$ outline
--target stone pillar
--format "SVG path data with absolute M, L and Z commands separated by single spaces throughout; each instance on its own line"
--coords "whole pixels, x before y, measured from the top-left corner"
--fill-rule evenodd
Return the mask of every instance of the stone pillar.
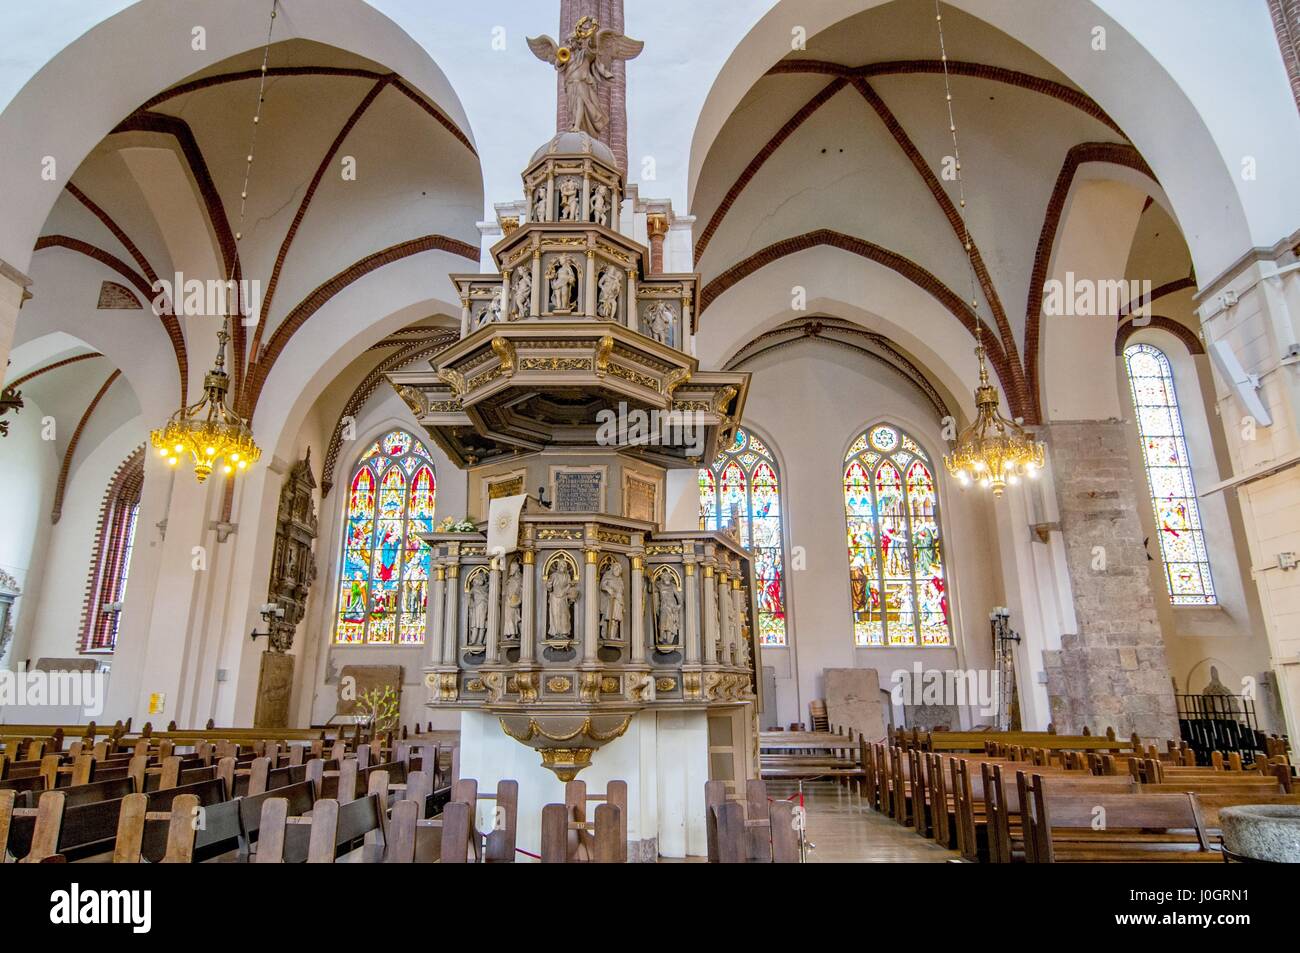
M 540 315 L 542 290 L 541 275 L 541 256 L 540 249 L 534 247 L 532 258 L 532 264 L 533 282 L 531 292 L 531 316 L 535 318 Z
M 644 663 L 646 658 L 644 615 L 644 556 L 638 553 L 631 557 L 630 589 L 630 608 L 631 620 L 629 637 L 631 646 L 631 659 L 634 664 Z
M 492 557 L 489 570 L 488 609 L 486 645 L 486 660 L 490 663 L 499 662 L 499 645 L 501 621 L 501 557 Z
M 684 564 L 683 600 L 684 604 L 684 622 L 682 639 L 685 647 L 685 664 L 699 664 L 701 655 L 697 585 L 696 562 L 689 557 Z
M 649 271 L 653 274 L 662 274 L 664 270 L 664 242 L 668 229 L 668 222 L 665 215 L 658 213 L 653 213 L 647 216 L 647 230 L 650 242 L 650 264 Z
M 733 622 L 731 644 L 731 659 L 733 663 L 738 665 L 744 662 L 747 651 L 740 646 L 744 635 L 741 625 L 741 621 L 744 610 L 745 594 L 742 588 L 740 579 L 738 575 L 733 577 L 730 595 L 732 602 L 732 616 Z M 752 620 L 751 625 L 756 624 L 756 620 Z
M 7 380 L 9 376 L 7 368 L 16 326 L 18 312 L 23 302 L 29 295 L 28 289 L 32 280 L 0 259 L 0 382 Z
M 1058 499 L 1067 570 L 1071 584 L 1078 632 L 1061 634 L 1061 650 L 1044 652 L 1052 719 L 1059 733 L 1077 733 L 1085 724 L 1097 735 L 1112 726 L 1122 738 L 1136 731 L 1144 742 L 1179 737 L 1175 699 L 1161 631 L 1158 623 L 1137 507 L 1147 505 L 1145 486 L 1129 464 L 1126 428 L 1121 420 L 1055 422 L 1046 428 Z
M 503 281 L 501 295 L 501 313 L 500 320 L 503 322 L 509 321 L 511 316 L 511 273 L 509 269 L 502 269 L 501 273 Z
M 597 650 L 599 642 L 599 594 L 597 576 L 597 566 L 598 550 L 586 549 L 584 555 L 582 600 L 583 634 L 583 664 L 595 664 L 598 660 Z
M 714 565 L 704 565 L 703 570 L 703 588 L 704 592 L 703 607 L 704 622 L 703 656 L 705 663 L 712 664 L 717 663 L 717 656 L 719 633 L 717 605 L 717 579 Z
M 597 292 L 595 258 L 595 251 L 589 248 L 586 252 L 586 264 L 583 309 L 586 316 L 593 318 L 596 314 Z
M 639 316 L 637 302 L 637 277 L 636 268 L 627 269 L 626 326 L 633 331 L 639 331 Z
M 520 663 L 533 662 L 535 655 L 535 562 L 536 552 L 532 549 L 525 549 L 523 554 L 520 640 Z
M 446 571 L 444 566 L 436 564 L 430 595 L 428 601 L 428 614 L 426 624 L 426 645 L 429 650 L 431 665 L 448 664 L 444 653 L 443 626 L 444 605 L 446 584 Z
M 732 620 L 731 613 L 727 611 L 731 598 L 731 576 L 727 568 L 720 567 L 717 577 L 719 613 L 719 661 L 724 664 L 730 664 L 732 657 Z
M 454 563 L 446 567 L 447 579 L 443 637 L 443 655 L 446 665 L 458 664 L 458 627 L 459 565 Z
M 461 337 L 464 338 L 470 333 L 470 305 L 468 296 L 462 295 L 461 300 Z

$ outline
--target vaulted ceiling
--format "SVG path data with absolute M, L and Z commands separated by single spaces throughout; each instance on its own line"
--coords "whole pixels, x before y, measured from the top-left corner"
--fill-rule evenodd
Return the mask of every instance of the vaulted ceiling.
M 846 251 L 894 270 L 933 296 L 953 315 L 955 333 L 971 333 L 974 325 L 957 183 L 943 176 L 945 158 L 954 154 L 934 12 L 930 0 L 901 0 L 846 19 L 787 55 L 754 85 L 726 123 L 705 160 L 694 196 L 696 265 L 704 277 L 701 322 L 708 326 L 708 308 L 728 289 L 781 258 L 824 247 Z M 943 22 L 978 300 L 985 344 L 1013 411 L 1034 422 L 1041 417 L 1038 377 L 1042 291 L 1072 187 L 1083 170 L 1099 177 L 1116 176 L 1163 201 L 1163 195 L 1141 156 L 1107 114 L 1042 57 L 978 19 L 944 6 Z M 1129 262 L 1137 277 L 1185 283 L 1191 270 L 1184 242 L 1167 210 L 1157 203 L 1144 213 Z

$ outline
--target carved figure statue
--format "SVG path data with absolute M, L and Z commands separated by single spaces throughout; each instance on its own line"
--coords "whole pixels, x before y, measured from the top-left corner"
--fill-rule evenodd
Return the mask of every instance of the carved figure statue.
M 607 266 L 602 272 L 598 281 L 598 300 L 597 309 L 598 315 L 602 320 L 611 321 L 616 320 L 618 316 L 618 305 L 622 284 L 621 278 L 616 269 Z
M 467 645 L 472 646 L 481 646 L 486 645 L 488 610 L 488 591 L 485 573 L 477 573 L 471 582 L 468 594 L 468 634 Z
M 578 183 L 576 179 L 569 177 L 561 180 L 559 184 L 559 191 L 561 199 L 561 213 L 560 217 L 562 221 L 579 221 L 581 214 L 580 192 Z
M 533 282 L 531 268 L 521 267 L 515 269 L 512 279 L 512 297 L 513 301 L 510 319 L 515 320 L 527 317 L 531 311 L 531 303 Z
M 672 331 L 676 318 L 676 311 L 670 302 L 660 300 L 654 302 L 646 311 L 646 323 L 649 334 L 654 340 L 664 344 L 671 344 Z
M 572 607 L 578 596 L 578 588 L 565 565 L 557 562 L 547 578 L 546 586 L 548 602 L 548 638 L 555 640 L 567 640 L 572 638 Z
M 594 191 L 591 202 L 591 211 L 592 221 L 603 226 L 608 226 L 611 200 L 610 189 L 601 183 Z
M 553 65 L 562 74 L 570 131 L 586 133 L 597 139 L 608 125 L 609 115 L 599 102 L 599 87 L 601 82 L 615 79 L 611 67 L 615 61 L 635 58 L 643 49 L 643 42 L 631 39 L 611 29 L 600 29 L 598 21 L 589 16 L 582 16 L 575 25 L 573 32 L 562 48 L 549 36 L 532 37 L 527 40 L 529 47 L 538 58 Z
M 520 563 L 514 562 L 510 566 L 504 586 L 503 639 L 514 640 L 519 639 L 522 614 L 522 601 L 523 579 Z
M 543 186 L 537 188 L 534 193 L 533 208 L 533 221 L 545 221 L 547 218 L 547 189 Z
M 573 310 L 573 295 L 577 279 L 577 273 L 570 256 L 565 255 L 558 259 L 553 269 L 550 283 L 551 305 L 551 311 L 566 312 Z
M 482 308 L 478 313 L 475 323 L 476 329 L 497 321 L 501 319 L 503 289 L 495 294 L 490 303 Z
M 600 579 L 601 602 L 600 613 L 600 624 L 604 639 L 615 641 L 621 640 L 621 625 L 624 617 L 625 599 L 625 584 L 623 579 L 621 565 L 614 560 Z
M 682 615 L 680 594 L 674 580 L 670 574 L 665 572 L 658 577 L 655 586 L 656 618 L 657 626 L 656 649 L 662 652 L 672 652 L 679 643 Z

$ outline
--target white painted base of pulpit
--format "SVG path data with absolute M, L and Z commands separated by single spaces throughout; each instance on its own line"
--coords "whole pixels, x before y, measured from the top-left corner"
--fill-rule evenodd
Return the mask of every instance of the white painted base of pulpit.
M 578 774 L 592 794 L 603 793 L 609 780 L 625 780 L 628 785 L 628 860 L 653 862 L 657 857 L 676 858 L 706 855 L 704 788 L 709 776 L 708 720 L 705 711 L 643 711 L 634 716 L 625 734 L 596 750 L 591 765 Z M 515 779 L 519 785 L 517 846 L 533 854 L 539 853 L 542 808 L 549 803 L 564 803 L 564 783 L 542 765 L 538 752 L 505 735 L 496 716 L 480 712 L 465 712 L 461 714 L 460 776 L 477 779 L 479 794 L 492 794 L 499 780 Z M 479 801 L 478 824 L 480 831 L 491 828 L 494 801 Z M 515 860 L 525 863 L 533 858 L 520 853 Z

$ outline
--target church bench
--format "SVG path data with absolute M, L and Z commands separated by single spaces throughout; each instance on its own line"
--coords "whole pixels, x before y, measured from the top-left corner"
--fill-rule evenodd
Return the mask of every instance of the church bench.
M 239 798 L 233 801 L 237 811 L 237 833 L 239 857 L 247 860 L 253 853 L 252 844 L 259 843 L 261 832 L 261 820 L 264 803 L 272 799 L 278 799 L 285 802 L 286 817 L 296 817 L 308 814 L 317 800 L 317 788 L 312 781 L 303 781 L 260 793 Z M 295 849 L 298 832 L 289 835 Z M 305 834 L 302 839 L 305 847 Z
M 14 855 L 32 859 L 26 862 L 38 862 L 53 854 L 59 854 L 69 861 L 92 857 L 112 851 L 124 798 L 68 805 L 62 790 L 42 792 L 36 810 L 14 810 L 9 833 L 9 849 Z M 219 781 L 212 780 L 180 788 L 157 791 L 146 795 L 150 811 L 170 810 L 174 798 L 188 795 L 195 796 L 202 807 L 225 801 L 225 790 Z
M 707 855 L 709 863 L 797 863 L 799 859 L 798 832 L 802 819 L 791 800 L 771 800 L 763 780 L 751 780 L 746 783 L 744 796 L 728 794 L 726 782 L 715 780 L 705 784 Z
M 626 850 L 625 842 L 620 852 L 619 833 L 624 821 L 623 812 L 613 804 L 601 804 L 596 807 L 593 821 L 589 822 L 573 813 L 569 805 L 555 803 L 544 805 L 541 824 L 541 863 L 620 863 L 622 854 Z M 739 806 L 731 803 L 732 808 L 739 810 Z
M 361 846 L 363 862 L 376 862 L 382 859 L 387 846 L 386 834 L 387 808 L 384 802 L 388 786 L 387 773 L 379 771 L 369 776 L 370 791 L 364 796 L 342 804 L 332 798 L 315 801 L 310 815 L 289 817 L 287 798 L 269 796 L 261 805 L 258 848 L 254 863 L 329 863 Z M 304 851 L 300 834 L 297 839 L 288 833 L 290 828 L 307 831 Z
M 1033 770 L 1037 776 L 1049 779 L 1050 790 L 1054 793 L 1092 796 L 1097 794 L 1118 795 L 1137 793 L 1137 787 L 1131 778 L 1094 776 L 1084 771 L 1065 771 L 1048 775 L 1038 770 L 1020 767 L 1014 769 L 1014 782 L 1010 776 L 1011 769 L 996 763 L 981 764 L 981 777 L 984 789 L 989 861 L 996 863 L 1010 863 L 1019 858 L 1027 858 L 1034 846 L 1026 842 L 1026 836 L 1033 837 L 1033 828 L 1028 820 L 1027 795 L 1029 781 L 1027 771 Z
M 393 804 L 387 830 L 388 843 L 384 858 L 387 863 L 418 862 L 435 857 L 443 863 L 513 863 L 516 855 L 518 782 L 506 779 L 499 782 L 495 794 L 479 794 L 475 779 L 461 779 L 453 783 L 437 813 L 429 813 L 432 778 L 425 771 L 413 771 L 408 777 L 406 796 Z M 492 826 L 485 834 L 476 828 L 476 805 L 479 800 L 495 800 Z M 429 829 L 437 834 L 421 842 L 420 833 Z
M 1028 813 L 1026 821 L 1031 830 L 1027 859 L 1037 863 L 1083 862 L 1155 862 L 1222 861 L 1222 856 L 1211 848 L 1192 794 L 1161 794 L 1052 793 L 1052 779 L 1034 775 L 1028 782 Z
M 144 794 L 131 794 L 123 799 L 113 846 L 112 863 L 141 863 L 144 856 L 144 843 L 147 825 L 151 822 L 165 825 L 165 846 L 161 855 L 150 862 L 167 863 L 189 863 L 193 861 L 197 830 L 194 820 L 200 806 L 198 796 L 191 794 L 174 797 L 166 810 L 150 810 L 149 797 Z
M 1168 783 L 1140 784 L 1138 790 L 1148 793 L 1181 793 L 1263 795 L 1287 793 L 1279 782 L 1273 778 L 1264 777 L 1230 781 L 1186 779 Z

